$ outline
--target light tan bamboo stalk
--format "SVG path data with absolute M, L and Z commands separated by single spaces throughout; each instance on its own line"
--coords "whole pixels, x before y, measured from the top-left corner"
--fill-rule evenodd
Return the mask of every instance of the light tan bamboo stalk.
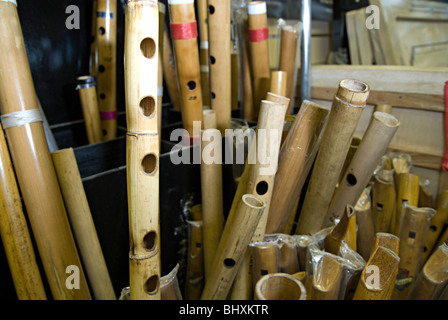
M 163 65 L 163 37 L 165 26 L 166 5 L 159 1 L 158 4 L 159 11 L 158 30 L 158 50 L 157 48 L 158 54 L 158 82 L 157 99 L 157 103 L 160 107 L 160 111 L 158 114 L 158 127 L 160 131 L 162 128 L 162 117 L 163 111 L 162 111 L 164 91 Z M 161 135 L 159 135 L 159 139 L 161 139 Z
M 417 277 L 415 284 L 407 298 L 409 300 L 437 300 L 448 283 L 448 245 L 444 244 L 437 248 L 424 265 Z
M 249 244 L 253 236 L 266 204 L 259 198 L 249 194 L 245 194 L 242 198 L 237 207 L 234 214 L 229 216 L 227 221 L 216 253 L 214 266 L 211 273 L 207 278 L 201 299 L 204 300 L 222 300 L 226 299 L 234 279 L 238 271 L 239 266 L 244 257 Z
M 342 241 L 345 240 L 350 248 L 356 252 L 356 212 L 353 206 L 347 205 L 345 213 L 337 224 L 333 229 L 330 234 L 327 235 L 324 241 L 325 252 L 326 251 L 335 255 L 338 255 L 340 247 Z
M 287 72 L 287 80 L 286 91 L 285 96 L 290 98 L 291 102 L 290 106 L 287 111 L 287 114 L 292 114 L 294 104 L 296 68 L 297 69 L 296 65 L 298 34 L 298 28 L 290 25 L 286 25 L 282 27 L 281 34 L 281 42 L 279 62 L 279 70 Z
M 278 249 L 276 244 L 272 242 L 257 242 L 250 244 L 252 259 L 252 269 L 253 283 L 256 284 L 260 278 L 268 274 L 278 273 Z
M 362 273 L 354 295 L 353 300 L 390 300 L 393 290 L 398 269 L 400 259 L 398 255 L 390 249 L 380 246 L 375 248 Z
M 399 244 L 400 240 L 399 237 L 389 233 L 387 233 L 380 232 L 375 234 L 375 240 L 374 244 L 372 248 L 372 255 L 378 246 L 381 246 L 388 249 L 392 251 L 396 254 L 398 255 L 399 253 Z
M 232 79 L 231 55 L 231 0 L 208 0 L 208 22 L 210 66 L 210 84 L 211 108 L 216 111 L 217 125 L 222 134 L 229 128 L 229 123 L 231 119 L 232 87 L 231 77 Z
M 125 82 L 127 129 L 127 183 L 130 239 L 130 300 L 160 300 L 160 280 L 161 276 L 160 257 L 159 191 L 159 162 L 160 144 L 158 122 L 158 113 L 162 111 L 156 100 L 158 83 L 156 77 L 147 77 L 151 74 L 158 75 L 158 21 L 159 13 L 156 1 L 129 1 L 126 5 L 125 38 Z
M 341 181 L 344 177 L 345 173 L 351 162 L 356 152 L 359 148 L 360 142 L 361 144 L 362 139 L 358 137 L 353 137 L 352 140 L 350 147 L 348 152 L 338 181 L 340 182 L 338 183 L 342 183 Z
M 283 129 L 282 138 L 282 145 L 283 145 L 289 133 L 292 129 L 294 123 L 296 119 L 296 116 L 292 115 L 286 115 Z
M 446 222 L 448 221 L 448 190 L 444 190 L 438 197 L 438 203 L 436 213 L 431 220 L 425 244 L 426 251 L 424 253 L 423 261 L 426 262 L 430 255 L 436 247 L 437 241 L 442 232 Z
M 91 299 L 87 283 L 69 223 L 43 128 L 42 121 L 25 47 L 21 26 L 16 5 L 12 2 L 0 1 L 0 111 L 2 115 L 2 122 L 16 174 L 19 187 L 24 201 L 27 214 L 53 299 L 58 300 L 72 299 L 76 300 Z M 79 277 L 79 289 L 71 289 L 70 285 L 66 286 L 67 275 L 66 270 L 70 266 L 76 266 Z
M 117 104 L 116 71 L 117 49 L 117 0 L 98 0 L 96 16 L 97 18 L 96 24 L 97 30 L 96 38 L 97 42 L 98 68 L 97 73 L 97 90 L 99 99 L 98 102 L 102 123 L 104 140 L 110 140 L 115 138 L 117 133 Z
M 203 249 L 204 245 L 203 236 L 203 221 L 187 221 L 189 230 L 189 242 L 188 249 L 187 268 L 185 296 L 186 300 L 196 300 L 200 299 L 204 285 L 204 268 Z
M 250 58 L 249 60 L 251 69 L 253 96 L 253 103 L 255 119 L 258 119 L 261 101 L 265 98 L 270 86 L 270 73 L 268 39 L 268 29 L 267 20 L 266 1 L 250 1 L 248 4 L 248 21 Z
M 399 233 L 400 243 L 399 252 L 400 260 L 399 269 L 392 299 L 397 300 L 405 300 L 415 282 L 415 279 L 422 265 L 423 249 L 431 218 L 435 215 L 435 210 L 431 208 L 419 208 L 412 206 L 405 202 L 403 205 L 403 217 Z
M 336 219 L 340 217 L 343 213 L 347 204 L 354 206 L 363 192 L 372 176 L 374 171 L 388 147 L 400 124 L 398 120 L 393 116 L 385 113 L 375 112 L 371 122 L 364 135 L 359 147 L 346 171 L 342 180 L 334 195 L 323 223 L 322 227 L 326 227 L 332 225 Z
M 266 232 L 269 234 L 283 232 L 289 219 L 294 211 L 296 205 L 306 178 L 308 175 L 320 144 L 320 140 L 328 118 L 329 110 L 317 104 L 308 101 L 304 101 L 288 135 L 280 150 L 278 170 L 275 179 L 275 183 L 271 201 L 272 205 L 269 211 L 268 221 L 266 227 Z
M 168 28 L 166 23 L 164 27 L 163 38 L 163 48 L 162 52 L 163 56 L 162 60 L 164 81 L 173 107 L 176 110 L 181 110 L 181 105 L 180 94 L 178 86 L 177 75 L 177 70 L 169 36 L 168 33 Z
M 97 12 L 98 0 L 92 0 L 92 19 L 91 36 L 91 40 L 89 68 L 89 74 L 94 77 L 98 76 L 97 75 L 98 67 L 97 62 L 98 64 L 98 58 L 97 53 L 98 55 L 97 46 Z
M 91 288 L 93 296 L 96 300 L 116 300 L 115 293 L 97 234 L 95 226 L 84 189 L 73 149 L 69 148 L 57 151 L 52 153 L 52 157 L 62 194 L 69 218 L 86 272 Z
M 272 71 L 271 76 L 270 88 L 270 92 L 281 96 L 286 97 L 287 73 L 283 71 Z
M 394 219 L 396 210 L 396 192 L 394 176 L 394 171 L 383 169 L 376 173 L 372 193 L 372 212 L 374 219 L 375 231 L 387 233 L 391 232 L 391 227 L 392 219 Z
M 177 68 L 179 91 L 180 89 L 182 120 L 184 129 L 188 131 L 190 137 L 194 137 L 193 126 L 193 121 L 203 121 L 202 116 L 203 106 L 199 54 L 195 9 L 194 2 L 191 0 L 176 1 L 168 0 L 170 16 L 170 27 L 176 66 Z M 180 32 L 175 32 L 176 28 L 183 29 L 188 29 L 188 31 Z M 191 24 L 189 28 L 184 28 L 185 24 Z
M 216 114 L 214 110 L 204 110 L 203 116 L 204 122 L 204 129 L 201 140 L 202 155 L 201 170 L 201 187 L 202 201 L 204 240 L 204 268 L 205 278 L 210 273 L 213 263 L 213 259 L 221 237 L 224 226 L 223 199 L 222 170 L 221 162 L 215 163 L 210 163 L 207 158 L 206 151 L 213 147 L 213 156 L 222 159 L 222 151 L 221 140 L 213 141 L 218 137 L 217 130 Z
M 375 240 L 375 229 L 373 215 L 372 216 L 371 197 L 370 199 L 371 188 L 369 187 L 364 190 L 361 196 L 354 208 L 355 208 L 356 220 L 358 229 L 357 230 L 357 250 L 360 255 L 367 261 L 369 260 Z
M 3 129 L 0 125 L 0 233 L 3 246 L 6 256 L 17 296 L 19 300 L 46 300 L 47 298 L 38 266 L 36 260 L 30 233 L 27 224 L 26 218 L 23 211 L 22 202 L 16 180 L 7 144 L 4 135 Z
M 183 299 L 179 286 L 178 276 L 179 264 L 177 264 L 171 272 L 161 278 L 160 282 L 161 300 L 183 300 Z
M 341 170 L 346 158 L 351 142 L 353 134 L 356 128 L 362 112 L 364 110 L 370 90 L 368 85 L 360 81 L 347 79 L 340 82 L 338 90 L 334 98 L 333 105 L 329 117 L 326 128 L 323 134 L 320 148 L 308 187 L 296 230 L 296 234 L 304 235 L 319 231 L 321 228 L 328 210 Z
M 402 208 L 403 206 L 403 202 L 407 201 L 410 206 L 417 206 L 419 197 L 419 176 L 415 174 L 409 173 L 403 173 L 398 175 L 398 185 L 395 216 L 392 220 L 391 225 L 391 230 L 394 235 L 399 235 L 400 225 L 402 218 L 403 212 Z
M 103 141 L 103 135 L 101 122 L 98 104 L 98 100 L 96 90 L 96 79 L 92 76 L 82 76 L 77 78 L 77 91 L 78 89 L 85 124 L 88 141 L 89 145 Z
M 208 0 L 198 0 L 197 3 L 198 20 L 199 36 L 200 44 L 199 48 L 200 64 L 201 77 L 202 97 L 203 101 L 204 109 L 210 109 L 210 77 L 209 54 L 209 34 L 208 23 L 209 19 L 208 14 Z
M 334 256 L 330 254 L 324 254 L 319 261 L 317 261 L 312 275 L 308 276 L 307 287 L 308 296 L 309 300 L 338 300 L 343 275 L 342 273 L 344 268 L 340 261 Z
M 270 274 L 263 277 L 256 283 L 255 290 L 255 300 L 307 300 L 307 294 L 306 289 L 302 282 L 293 276 L 289 274 L 283 273 L 277 273 L 273 274 Z

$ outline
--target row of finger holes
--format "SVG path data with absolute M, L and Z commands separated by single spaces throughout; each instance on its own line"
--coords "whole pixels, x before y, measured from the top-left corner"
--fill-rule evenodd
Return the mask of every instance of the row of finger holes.
M 157 242 L 157 234 L 155 231 L 151 231 L 147 233 L 143 239 L 143 244 L 142 242 L 143 247 L 145 250 L 150 252 L 155 250 Z M 144 290 L 147 294 L 152 295 L 156 293 L 158 291 L 159 287 L 159 279 L 158 275 L 153 275 L 147 279 L 144 285 Z

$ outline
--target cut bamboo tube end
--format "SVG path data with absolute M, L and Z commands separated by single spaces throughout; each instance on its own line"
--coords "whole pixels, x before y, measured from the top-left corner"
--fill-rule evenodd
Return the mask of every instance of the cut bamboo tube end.
M 324 245 L 326 251 L 338 256 L 340 247 L 342 241 L 345 240 L 350 247 L 356 251 L 356 212 L 353 206 L 348 205 L 346 208 L 346 211 L 337 225 L 333 229 L 331 233 L 325 238 Z
M 320 260 L 315 264 L 317 264 L 313 269 L 313 275 L 309 276 L 307 281 L 310 283 L 309 298 L 311 300 L 337 300 L 338 298 L 342 279 L 342 275 L 344 268 L 340 261 L 334 256 L 330 254 L 324 254 Z
M 394 252 L 395 254 L 399 255 L 399 247 L 400 239 L 399 237 L 389 233 L 381 233 L 381 232 L 376 234 L 374 244 L 372 248 L 372 255 L 376 248 L 380 246 L 381 246 L 390 250 Z
M 307 295 L 305 285 L 304 287 L 303 283 L 293 276 L 289 274 L 283 273 L 277 273 L 264 276 L 256 283 L 255 290 L 255 300 L 306 300 Z

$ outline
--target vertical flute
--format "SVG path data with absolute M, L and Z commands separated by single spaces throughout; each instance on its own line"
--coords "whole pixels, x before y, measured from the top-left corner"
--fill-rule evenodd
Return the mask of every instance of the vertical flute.
M 88 143 L 91 144 L 103 141 L 103 136 L 97 96 L 96 89 L 96 82 L 94 76 L 82 76 L 77 78 L 77 89 L 79 93 L 83 115 L 88 139 Z
M 208 25 L 209 21 L 208 12 L 209 11 L 208 4 L 208 0 L 197 0 L 198 24 L 199 31 L 200 49 L 199 48 L 201 77 L 202 95 L 204 109 L 210 109 L 210 77 L 209 54 L 209 29 Z
M 307 300 L 307 294 L 306 289 L 302 282 L 293 276 L 289 274 L 283 273 L 277 273 L 263 276 L 257 283 L 255 287 L 255 300 Z
M 162 111 L 156 100 L 158 84 L 157 80 L 158 62 L 157 48 L 158 44 L 158 18 L 159 14 L 157 2 L 153 0 L 145 1 L 128 1 L 126 8 L 125 33 L 125 85 L 127 126 L 128 130 L 126 143 L 127 149 L 127 177 L 130 243 L 130 300 L 160 300 L 160 276 L 161 272 L 160 261 L 159 189 L 159 177 L 160 129 L 158 123 L 158 113 Z M 148 77 L 151 73 L 155 77 Z
M 97 51 L 98 58 L 97 81 L 97 87 L 99 99 L 98 103 L 99 107 L 104 137 L 105 140 L 115 139 L 117 132 L 117 112 L 116 89 L 116 83 L 117 25 L 117 0 L 98 0 L 96 15 L 97 19 L 96 23 L 97 31 Z

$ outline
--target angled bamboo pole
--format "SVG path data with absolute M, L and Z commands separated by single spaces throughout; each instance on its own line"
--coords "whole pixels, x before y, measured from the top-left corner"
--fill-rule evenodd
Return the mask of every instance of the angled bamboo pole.
M 304 235 L 319 231 L 323 224 L 326 215 L 334 192 L 351 143 L 353 134 L 358 124 L 361 114 L 365 107 L 370 90 L 368 85 L 362 82 L 355 80 L 346 79 L 340 82 L 338 90 L 333 100 L 333 104 L 325 130 L 323 134 L 320 148 L 308 187 L 296 230 L 296 234 Z
M 0 1 L 0 108 L 2 125 L 6 136 L 19 187 L 24 201 L 26 210 L 46 276 L 54 300 L 86 300 L 91 298 L 88 286 L 69 223 L 43 128 L 42 121 L 25 47 L 20 21 L 15 3 L 11 2 Z M 67 286 L 67 266 L 78 271 L 79 289 L 72 289 L 73 283 Z
M 163 104 L 164 89 L 163 66 L 163 37 L 164 33 L 165 25 L 166 5 L 159 1 L 158 4 L 159 13 L 158 28 L 158 50 L 157 48 L 158 56 L 158 78 L 157 99 L 157 103 L 160 107 L 160 111 L 158 114 L 158 127 L 160 131 L 162 128 L 162 122 L 163 112 L 162 108 Z M 159 135 L 159 139 L 161 139 L 161 135 Z
M 127 181 L 130 245 L 129 261 L 130 265 L 130 300 L 160 300 L 161 296 L 160 291 L 161 266 L 160 257 L 159 193 L 159 177 L 160 129 L 158 125 L 158 113 L 162 111 L 156 100 L 158 83 L 157 79 L 158 63 L 158 6 L 156 1 L 129 1 L 126 6 L 125 37 L 125 82 L 127 129 Z M 156 77 L 147 77 L 152 73 Z
M 96 90 L 96 79 L 92 76 L 82 76 L 77 78 L 77 89 L 79 93 L 83 115 L 85 123 L 86 131 L 89 144 L 97 143 L 103 141 L 103 135 L 100 114 L 98 104 L 98 100 Z
M 394 171 L 383 169 L 376 173 L 372 191 L 372 213 L 374 218 L 375 232 L 380 232 L 387 233 L 391 232 L 391 227 L 392 219 L 394 219 L 396 210 L 396 192 L 394 176 Z
M 285 273 L 273 273 L 275 274 L 270 274 L 263 277 L 256 283 L 255 290 L 255 300 L 307 300 L 307 294 L 306 289 L 302 282 L 293 276 L 289 274 Z
M 99 98 L 98 103 L 102 124 L 104 139 L 107 140 L 115 139 L 117 132 L 117 104 L 116 71 L 117 49 L 117 0 L 98 0 L 96 16 L 97 17 L 96 24 L 97 32 L 96 34 L 98 63 L 97 68 L 97 89 Z
M 17 296 L 19 300 L 46 300 L 47 298 L 34 251 L 30 233 L 27 224 L 23 209 L 19 191 L 7 144 L 4 135 L 3 129 L 0 125 L 0 233 L 3 246 L 6 256 Z
M 367 261 L 369 260 L 375 240 L 375 230 L 374 221 L 372 213 L 371 200 L 370 193 L 371 195 L 371 188 L 368 186 L 362 194 L 360 198 L 354 208 L 355 210 L 357 226 L 357 250 L 360 255 Z
M 338 255 L 341 244 L 343 240 L 347 242 L 348 246 L 353 250 L 356 251 L 356 212 L 353 206 L 347 205 L 345 213 L 337 224 L 333 229 L 330 234 L 327 235 L 324 241 L 324 246 L 326 251 L 335 255 Z
M 271 76 L 270 88 L 270 92 L 281 96 L 286 97 L 287 73 L 284 71 L 272 71 Z

